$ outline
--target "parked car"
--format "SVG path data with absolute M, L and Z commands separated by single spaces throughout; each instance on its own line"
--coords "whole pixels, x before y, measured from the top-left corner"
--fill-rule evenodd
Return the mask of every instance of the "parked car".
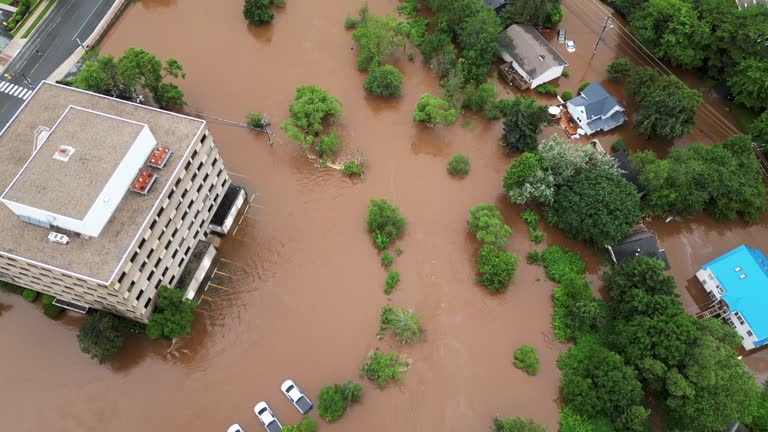
M 557 41 L 560 43 L 564 43 L 566 39 L 566 31 L 563 29 L 558 29 L 557 34 Z
M 576 48 L 575 49 L 575 44 L 573 40 L 566 40 L 566 48 L 568 52 L 574 52 Z
M 254 406 L 254 411 L 257 416 L 259 420 L 268 432 L 277 432 L 282 430 L 282 426 L 271 410 L 265 402 L 261 401 Z
M 238 424 L 232 424 L 227 430 L 227 432 L 244 432 L 244 431 L 240 425 Z
M 284 382 L 281 386 L 281 390 L 286 396 L 300 412 L 302 414 L 306 415 L 312 408 L 312 403 L 296 385 L 293 381 L 289 379 Z

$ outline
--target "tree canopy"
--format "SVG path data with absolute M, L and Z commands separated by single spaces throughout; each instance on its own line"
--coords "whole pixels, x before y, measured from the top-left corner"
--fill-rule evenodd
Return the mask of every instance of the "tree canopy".
M 182 290 L 173 288 L 163 285 L 158 290 L 156 303 L 157 309 L 150 317 L 146 330 L 147 335 L 152 339 L 158 339 L 162 337 L 169 339 L 173 339 L 178 336 L 190 333 L 192 329 L 191 323 L 194 318 L 193 310 L 195 305 L 191 300 L 185 298 Z
M 341 102 L 324 90 L 314 85 L 297 86 L 294 102 L 289 105 L 290 118 L 279 126 L 290 138 L 298 142 L 303 150 L 308 150 L 328 124 L 337 120 L 342 114 Z
M 756 110 L 762 110 L 768 108 L 768 59 L 747 59 L 737 66 L 728 80 L 728 84 L 733 92 L 736 101 Z
M 640 219 L 640 204 L 635 186 L 613 173 L 602 170 L 591 170 L 573 179 L 571 183 L 563 186 L 558 190 L 552 208 L 555 215 L 555 223 L 571 237 L 596 245 L 612 245 L 622 238 Z
M 751 134 L 752 138 L 759 148 L 764 152 L 768 149 L 768 111 L 764 111 L 760 116 L 751 126 Z
M 399 96 L 401 91 L 403 76 L 398 69 L 390 65 L 371 68 L 367 77 L 363 85 L 364 90 L 374 95 L 385 97 Z
M 441 125 L 448 126 L 455 123 L 458 111 L 452 108 L 448 102 L 438 97 L 433 96 L 428 93 L 424 93 L 419 99 L 414 109 L 413 116 L 413 121 L 426 123 L 428 126 Z
M 366 11 L 362 12 L 357 27 L 352 34 L 352 40 L 358 44 L 358 59 L 357 63 L 358 69 L 362 71 L 378 67 L 381 63 L 392 51 L 398 47 L 403 46 L 405 40 L 397 30 L 397 19 L 393 16 L 379 17 Z
M 285 3 L 281 0 L 244 0 L 243 13 L 244 18 L 250 23 L 254 25 L 258 25 L 270 22 L 274 19 L 274 14 L 269 7 L 274 6 L 281 6 Z
M 90 358 L 98 360 L 100 364 L 107 362 L 115 352 L 119 349 L 123 342 L 122 326 L 119 318 L 113 315 L 103 311 L 95 311 L 97 312 L 88 314 L 81 324 L 77 337 L 80 348 L 83 353 L 89 354 Z
M 476 234 L 479 241 L 484 244 L 490 244 L 500 248 L 505 246 L 508 238 L 512 233 L 511 228 L 504 224 L 502 215 L 494 205 L 490 204 L 479 204 L 470 209 L 470 215 L 468 223 L 471 231 Z
M 659 78 L 654 70 L 650 68 L 639 68 L 634 70 L 627 87 L 627 94 L 638 100 L 640 107 L 640 114 L 635 124 L 640 133 L 648 137 L 675 138 L 688 134 L 694 125 L 698 106 L 702 98 L 698 91 L 690 89 L 674 76 L 666 76 Z
M 538 135 L 541 133 L 542 125 L 548 121 L 548 115 L 545 107 L 537 104 L 534 99 L 519 96 L 511 100 L 506 108 L 504 124 L 503 145 L 509 151 L 529 151 L 534 150 L 537 146 Z

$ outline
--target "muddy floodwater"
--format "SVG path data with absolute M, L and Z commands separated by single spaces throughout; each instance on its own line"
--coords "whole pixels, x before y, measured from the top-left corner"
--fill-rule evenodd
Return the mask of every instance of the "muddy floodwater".
M 132 337 L 109 365 L 101 366 L 79 352 L 75 338 L 80 318 L 70 315 L 52 322 L 18 296 L 0 293 L 1 394 L 0 413 L 4 430 L 107 431 L 222 431 L 236 421 L 248 431 L 262 430 L 251 409 L 257 401 L 266 400 L 283 424 L 296 423 L 301 417 L 280 392 L 279 385 L 286 378 L 294 379 L 313 400 L 322 386 L 358 378 L 358 368 L 372 349 L 398 350 L 413 361 L 402 383 L 379 391 L 366 380 L 363 399 L 334 424 L 320 427 L 340 431 L 486 431 L 493 416 L 528 416 L 556 431 L 560 376 L 554 360 L 567 347 L 553 341 L 550 325 L 552 284 L 545 280 L 541 269 L 524 263 L 527 251 L 555 243 L 578 250 L 587 261 L 590 278 L 596 282 L 601 258 L 547 226 L 545 245 L 530 244 L 517 207 L 509 205 L 501 192 L 502 173 L 509 162 L 497 146 L 502 124 L 470 117 L 470 127 L 429 128 L 411 123 L 411 111 L 422 92 L 439 93 L 437 81 L 419 61 L 409 63 L 401 53 L 390 60 L 405 74 L 403 96 L 388 102 L 365 95 L 361 87 L 364 75 L 356 71 L 354 44 L 342 25 L 345 16 L 358 10 L 358 0 L 320 1 L 290 0 L 271 25 L 253 29 L 243 22 L 240 1 L 144 0 L 130 5 L 102 44 L 102 53 L 118 54 L 130 46 L 142 47 L 162 58 L 174 57 L 184 65 L 188 78 L 180 84 L 189 103 L 188 109 L 240 122 L 248 111 L 266 112 L 275 126 L 284 120 L 296 86 L 316 83 L 340 99 L 345 111 L 340 127 L 343 156 L 361 150 L 366 164 L 365 181 L 349 180 L 335 170 L 318 168 L 279 130 L 271 147 L 264 135 L 211 120 L 210 128 L 233 179 L 247 187 L 253 202 L 237 231 L 224 242 L 208 289 L 199 306 L 193 332 L 172 344 Z M 398 205 L 408 222 L 394 266 L 402 276 L 391 297 L 391 304 L 416 310 L 426 330 L 426 341 L 406 346 L 376 336 L 380 307 L 389 301 L 383 293 L 385 274 L 364 224 L 368 199 L 385 197 Z M 670 256 L 683 296 L 698 265 L 742 243 L 768 250 L 767 220 L 755 226 L 717 225 L 705 218 L 653 224 Z M 518 273 L 506 293 L 492 296 L 474 282 L 474 255 L 478 245 L 466 228 L 469 207 L 482 202 L 497 204 L 514 232 L 508 247 L 521 259 Z M 564 9 L 580 51 L 566 56 L 573 74 L 559 83 L 564 91 L 591 77 L 603 78 L 604 66 L 616 55 L 609 44 L 587 62 L 594 38 L 587 24 Z M 523 343 L 535 346 L 541 362 L 540 374 L 532 378 L 512 367 L 513 351 Z M 446 175 L 446 163 L 456 152 L 469 156 L 472 165 L 469 177 L 459 181 Z M 700 134 L 660 146 L 661 150 L 717 135 L 716 129 L 702 120 Z M 621 136 L 634 148 L 655 148 L 626 126 L 605 141 Z M 396 1 L 370 1 L 371 10 L 379 15 L 394 11 Z M 695 301 L 685 296 L 686 307 L 693 311 Z

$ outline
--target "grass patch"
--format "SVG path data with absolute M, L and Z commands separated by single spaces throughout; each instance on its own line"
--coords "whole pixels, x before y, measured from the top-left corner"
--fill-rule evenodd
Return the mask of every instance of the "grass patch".
M 537 375 L 539 368 L 539 361 L 537 357 L 535 349 L 529 345 L 523 345 L 514 352 L 514 361 L 513 363 L 515 367 L 523 371 L 527 374 L 533 376 Z
M 13 1 L 14 0 L 0 0 L 0 3 L 8 5 L 11 5 Z
M 380 388 L 384 388 L 389 382 L 401 380 L 403 373 L 407 370 L 410 365 L 409 361 L 393 352 L 387 354 L 377 351 L 369 353 L 367 360 L 361 367 L 360 374 L 361 377 L 366 377 L 372 381 Z
M 400 276 L 398 271 L 393 270 L 389 270 L 385 282 L 385 287 L 384 291 L 386 295 L 389 295 L 397 284 L 398 284 L 400 280 Z
M 15 37 L 20 31 L 21 29 L 30 17 L 34 14 L 37 9 L 43 2 L 42 0 L 39 0 L 30 10 L 24 18 L 16 24 L 15 28 L 11 31 L 11 35 Z
M 36 27 L 45 16 L 50 9 L 54 4 L 56 0 L 48 0 L 47 4 L 41 12 L 35 19 L 29 27 L 22 36 L 23 40 L 29 37 Z
M 391 332 L 400 343 L 406 343 L 415 342 L 421 340 L 423 336 L 423 329 L 417 315 L 412 311 L 407 310 L 403 308 L 397 308 L 386 305 L 382 307 L 380 318 L 380 329 L 377 335 L 380 339 L 386 332 Z

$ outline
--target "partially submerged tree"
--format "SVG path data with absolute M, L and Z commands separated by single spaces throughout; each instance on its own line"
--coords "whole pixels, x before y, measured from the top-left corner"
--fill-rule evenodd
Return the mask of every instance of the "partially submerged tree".
M 548 115 L 545 107 L 537 104 L 535 100 L 521 96 L 512 99 L 505 113 L 503 143 L 508 152 L 517 151 L 529 151 L 534 150 L 537 146 L 538 136 L 542 129 L 542 125 L 548 121 Z
M 477 281 L 480 285 L 484 286 L 492 293 L 497 293 L 505 290 L 514 276 L 516 272 L 518 262 L 516 257 L 511 253 L 490 244 L 484 244 L 478 252 L 476 261 L 478 276 Z
M 273 21 L 274 15 L 270 8 L 273 6 L 284 7 L 284 0 L 244 0 L 243 14 L 244 18 L 250 23 L 254 25 L 259 25 Z
M 309 150 L 327 126 L 337 120 L 342 114 L 342 109 L 340 101 L 319 87 L 311 85 L 297 87 L 294 101 L 289 107 L 290 118 L 279 126 L 290 138 L 296 141 L 304 151 Z
M 470 209 L 470 214 L 468 223 L 471 231 L 476 234 L 479 241 L 484 244 L 489 244 L 500 248 L 505 246 L 508 238 L 512 233 L 511 228 L 504 224 L 502 214 L 491 204 L 479 204 Z
M 737 102 L 741 103 L 755 110 L 760 110 L 768 108 L 768 59 L 755 59 L 746 60 L 737 66 L 728 80 L 728 84 L 731 88 Z
M 162 337 L 169 339 L 173 339 L 178 336 L 190 333 L 192 329 L 191 323 L 194 318 L 193 310 L 195 305 L 191 300 L 185 298 L 183 290 L 175 289 L 163 285 L 158 290 L 156 305 L 157 309 L 150 317 L 146 330 L 147 335 L 152 339 L 158 339 Z
M 631 63 L 626 57 L 622 57 L 618 59 L 613 61 L 608 65 L 607 69 L 607 73 L 610 78 L 616 80 L 628 77 L 631 72 Z
M 421 96 L 414 109 L 413 116 L 413 121 L 426 123 L 430 127 L 437 125 L 449 126 L 455 122 L 458 112 L 454 109 L 452 109 L 450 104 L 444 100 L 427 93 Z
M 394 66 L 388 65 L 372 67 L 363 85 L 364 90 L 376 96 L 386 97 L 399 96 L 401 92 L 401 88 L 403 79 L 403 75 Z
M 96 359 L 101 363 L 107 362 L 115 352 L 119 349 L 123 342 L 123 337 L 121 323 L 119 318 L 107 312 L 101 311 L 95 311 L 97 312 L 88 314 L 81 324 L 77 337 L 80 348 L 82 352 L 88 354 L 92 359 Z
M 384 59 L 396 48 L 404 45 L 405 40 L 397 30 L 397 22 L 394 16 L 379 17 L 367 12 L 367 8 L 363 15 L 362 12 L 356 28 L 352 34 L 352 38 L 358 45 L 358 57 L 357 66 L 360 71 L 367 70 L 379 66 Z
M 634 71 L 627 91 L 640 103 L 640 115 L 635 124 L 636 128 L 643 134 L 649 137 L 656 137 L 672 139 L 681 137 L 689 133 L 695 123 L 695 118 L 702 96 L 698 91 L 690 89 L 675 76 L 665 76 L 657 79 L 655 73 L 646 68 L 642 68 L 638 71 Z
M 371 198 L 368 209 L 367 222 L 367 226 L 378 249 L 383 251 L 393 241 L 395 240 L 401 231 L 405 228 L 406 222 L 404 218 L 397 207 L 391 204 L 385 199 L 376 200 Z

